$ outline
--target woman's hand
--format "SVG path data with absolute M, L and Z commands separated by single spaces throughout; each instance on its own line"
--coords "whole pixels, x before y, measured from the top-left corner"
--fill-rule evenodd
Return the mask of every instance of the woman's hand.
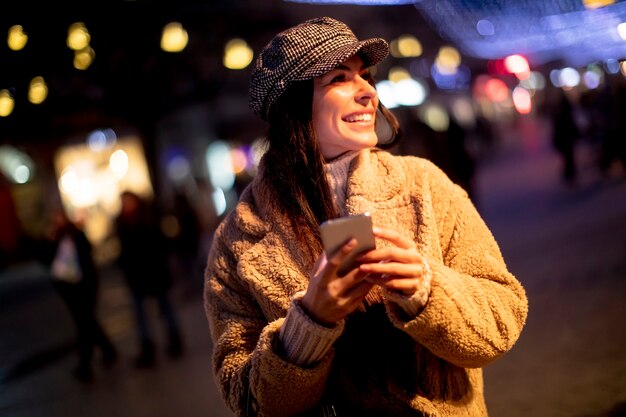
M 374 284 L 366 279 L 368 273 L 362 272 L 358 266 L 345 275 L 340 277 L 336 274 L 340 264 L 356 246 L 356 240 L 352 239 L 345 244 L 338 251 L 328 258 L 323 252 L 315 263 L 312 277 L 302 301 L 302 305 L 312 319 L 323 324 L 333 324 L 343 319 L 349 314 L 355 310 Z
M 426 268 L 425 260 L 418 252 L 414 241 L 393 230 L 388 229 L 374 228 L 374 236 L 392 243 L 392 246 L 387 246 L 367 252 L 358 258 L 360 271 L 367 275 L 367 281 L 381 286 L 390 291 L 409 296 L 422 289 L 424 285 L 428 285 L 424 280 Z

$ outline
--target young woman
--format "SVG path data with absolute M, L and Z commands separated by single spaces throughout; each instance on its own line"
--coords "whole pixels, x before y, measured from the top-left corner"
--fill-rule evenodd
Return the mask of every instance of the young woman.
M 409 416 L 487 416 L 481 368 L 507 352 L 518 339 L 528 312 L 524 289 L 506 267 L 495 240 L 465 192 L 429 161 L 415 157 L 393 155 L 381 149 L 397 131 L 397 120 L 381 106 L 368 69 L 387 56 L 387 43 L 379 38 L 359 41 L 344 23 L 325 17 L 306 21 L 279 34 L 261 51 L 250 81 L 250 105 L 258 115 L 269 122 L 268 149 L 260 163 L 258 175 L 240 197 L 239 203 L 216 230 L 206 269 L 205 306 L 214 345 L 213 363 L 216 379 L 226 403 L 236 415 L 283 416 L 308 415 Z M 361 255 L 357 266 L 343 276 L 337 274 L 338 265 L 355 246 L 354 238 L 328 257 L 321 248 L 320 225 L 324 220 L 364 212 L 371 213 L 377 248 Z

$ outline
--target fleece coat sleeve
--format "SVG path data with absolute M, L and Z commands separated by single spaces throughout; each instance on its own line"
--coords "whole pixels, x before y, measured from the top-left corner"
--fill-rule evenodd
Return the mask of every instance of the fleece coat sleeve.
M 229 408 L 238 416 L 251 415 L 279 417 L 301 413 L 318 403 L 322 396 L 331 365 L 333 354 L 332 350 L 321 360 L 314 364 L 306 366 L 299 366 L 288 361 L 284 357 L 278 335 L 285 316 L 268 321 L 268 315 L 253 297 L 245 282 L 240 279 L 235 253 L 243 254 L 253 246 L 243 238 L 241 233 L 232 222 L 226 221 L 216 232 L 207 265 L 205 291 L 205 308 L 214 342 L 213 369 L 216 381 Z M 288 308 L 294 308 L 290 302 Z
M 440 216 L 439 222 L 442 259 L 428 259 L 432 272 L 431 291 L 427 305 L 417 317 L 409 319 L 387 302 L 392 322 L 437 356 L 459 367 L 476 368 L 484 366 L 510 350 L 520 335 L 527 316 L 527 300 L 523 287 L 507 269 L 499 248 L 492 234 L 465 192 L 436 169 L 432 169 L 429 180 L 435 210 Z

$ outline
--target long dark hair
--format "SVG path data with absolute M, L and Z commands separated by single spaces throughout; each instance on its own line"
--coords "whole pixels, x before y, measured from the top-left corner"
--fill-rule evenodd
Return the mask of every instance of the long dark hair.
M 268 118 L 270 126 L 267 137 L 268 147 L 264 157 L 267 179 L 274 191 L 276 200 L 313 255 L 320 252 L 321 242 L 319 225 L 324 221 L 338 216 L 324 171 L 324 158 L 318 145 L 312 123 L 313 80 L 305 80 L 292 83 L 271 107 Z M 379 104 L 382 113 L 393 133 L 396 139 L 399 135 L 399 124 L 393 113 Z M 379 146 L 387 148 L 396 143 L 394 139 Z

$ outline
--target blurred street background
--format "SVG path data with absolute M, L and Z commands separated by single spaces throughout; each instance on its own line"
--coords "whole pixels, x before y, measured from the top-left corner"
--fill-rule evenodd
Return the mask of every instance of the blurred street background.
M 266 126 L 247 108 L 247 83 L 251 59 L 276 32 L 308 18 L 327 14 L 345 21 L 360 38 L 379 36 L 390 41 L 392 55 L 375 69 L 380 98 L 401 120 L 404 139 L 392 152 L 428 157 L 468 191 L 500 245 L 507 264 L 527 289 L 530 307 L 527 325 L 513 350 L 485 369 L 485 389 L 491 417 L 610 417 L 626 415 L 626 106 L 626 2 L 585 0 L 568 2 L 528 0 L 517 2 L 407 1 L 347 2 L 337 5 L 279 1 L 232 1 L 167 3 L 116 1 L 84 7 L 60 3 L 44 6 L 26 1 L 0 12 L 0 29 L 16 36 L 0 48 L 0 415 L 9 417 L 104 416 L 230 416 L 213 382 L 209 330 L 202 306 L 202 272 L 213 230 L 254 175 Z M 121 249 L 115 226 L 123 191 L 131 191 L 152 202 L 168 244 L 167 264 L 173 280 L 169 295 L 179 320 L 184 349 L 179 357 L 166 354 L 168 335 L 154 303 L 147 303 L 148 320 L 155 336 L 156 354 L 154 366 L 136 367 L 138 346 L 131 295 L 118 262 Z M 119 354 L 116 362 L 105 367 L 96 351 L 93 380 L 84 382 L 71 375 L 77 363 L 74 325 L 38 249 L 48 235 L 53 214 L 60 210 L 82 227 L 92 244 L 100 278 L 97 315 Z

